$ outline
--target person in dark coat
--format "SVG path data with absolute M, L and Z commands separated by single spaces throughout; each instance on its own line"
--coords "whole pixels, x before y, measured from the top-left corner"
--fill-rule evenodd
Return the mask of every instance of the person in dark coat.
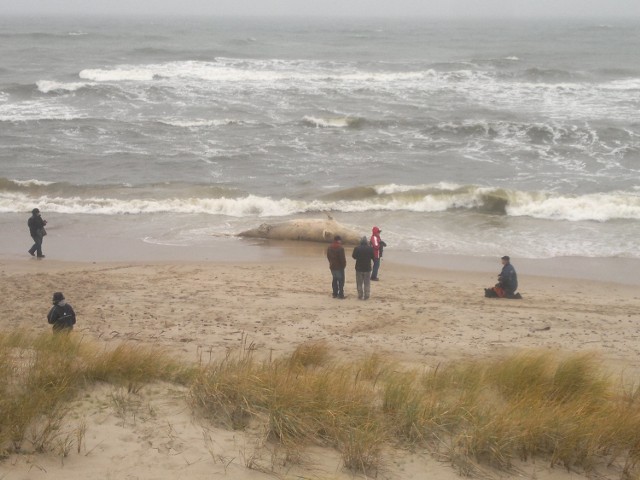
M 360 241 L 360 245 L 355 247 L 351 256 L 356 260 L 355 266 L 356 274 L 356 283 L 359 299 L 367 300 L 370 296 L 370 286 L 372 263 L 375 259 L 373 247 L 368 244 L 367 236 L 363 236 Z
M 511 298 L 513 297 L 518 288 L 518 284 L 517 275 L 514 267 L 510 262 L 510 257 L 508 256 L 501 257 L 501 262 L 503 266 L 501 272 L 498 276 L 498 282 L 500 286 L 504 289 L 506 298 Z
M 54 333 L 65 332 L 71 331 L 76 322 L 76 316 L 74 311 L 70 304 L 66 303 L 65 297 L 62 292 L 54 292 L 52 300 L 53 306 L 47 315 L 48 323 L 52 325 Z
M 332 275 L 332 282 L 333 298 L 344 299 L 344 291 L 345 275 L 346 261 L 345 252 L 339 235 L 335 235 L 333 243 L 327 248 L 327 257 Z
M 511 265 L 509 256 L 502 256 L 501 261 L 503 267 L 498 277 L 498 283 L 492 288 L 485 288 L 485 297 L 492 297 L 516 299 L 520 299 L 523 297 L 517 292 L 518 286 L 518 281 L 516 272 L 514 267 Z
M 31 236 L 35 243 L 28 251 L 31 256 L 35 256 L 37 252 L 37 258 L 44 258 L 45 256 L 42 252 L 42 243 L 44 235 L 46 235 L 46 231 L 44 228 L 47 223 L 46 220 L 42 219 L 40 212 L 38 208 L 34 208 L 32 211 L 32 216 L 28 220 L 28 226 Z

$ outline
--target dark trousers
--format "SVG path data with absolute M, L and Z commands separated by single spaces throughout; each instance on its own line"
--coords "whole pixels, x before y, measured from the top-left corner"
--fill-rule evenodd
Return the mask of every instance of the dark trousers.
M 37 256 L 40 257 L 43 255 L 42 252 L 42 245 L 43 237 L 38 235 L 31 235 L 35 243 L 34 244 L 29 250 L 29 253 L 33 255 L 35 253 L 37 253 Z
M 380 258 L 376 259 L 374 259 L 373 263 L 373 267 L 371 275 L 371 279 L 377 279 L 378 277 L 378 272 L 380 265 Z
M 344 268 L 341 270 L 331 270 L 332 276 L 332 282 L 333 296 L 344 296 L 345 272 Z

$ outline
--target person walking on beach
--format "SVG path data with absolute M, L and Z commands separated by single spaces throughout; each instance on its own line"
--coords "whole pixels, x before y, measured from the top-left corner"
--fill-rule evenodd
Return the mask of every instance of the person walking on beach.
M 47 315 L 48 323 L 52 325 L 54 333 L 67 332 L 71 331 L 76 322 L 76 315 L 71 305 L 67 303 L 62 292 L 54 292 L 52 300 L 53 306 Z
M 372 263 L 374 260 L 374 249 L 368 244 L 367 237 L 363 236 L 360 241 L 360 245 L 355 247 L 351 256 L 356 260 L 355 266 L 356 274 L 356 283 L 359 299 L 367 300 L 370 296 L 370 280 L 372 267 Z
M 372 229 L 372 234 L 370 240 L 370 244 L 373 249 L 374 255 L 374 261 L 371 276 L 371 281 L 379 281 L 378 273 L 383 252 L 383 248 L 386 247 L 386 243 L 382 241 L 380 235 L 381 231 L 376 225 Z
M 345 275 L 346 261 L 345 253 L 340 236 L 336 235 L 332 243 L 327 249 L 327 257 L 332 275 L 332 282 L 333 298 L 343 299 L 345 298 L 344 293 Z
M 37 253 L 37 258 L 44 258 L 45 256 L 42 252 L 42 244 L 43 238 L 46 234 L 45 225 L 48 224 L 46 220 L 42 219 L 40 212 L 38 208 L 34 208 L 32 211 L 32 216 L 28 220 L 28 226 L 31 236 L 35 243 L 28 251 L 31 256 L 35 256 Z

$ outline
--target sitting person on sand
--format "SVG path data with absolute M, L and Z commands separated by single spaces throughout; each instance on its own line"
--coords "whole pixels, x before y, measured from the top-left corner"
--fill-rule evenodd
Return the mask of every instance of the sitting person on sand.
M 493 288 L 485 288 L 485 297 L 492 297 L 518 299 L 522 299 L 521 295 L 517 293 L 518 285 L 517 275 L 514 267 L 511 265 L 509 256 L 503 256 L 501 260 L 503 267 L 498 277 L 498 282 Z
M 62 292 L 55 292 L 52 299 L 53 305 L 47 316 L 48 322 L 49 324 L 53 325 L 53 333 L 66 332 L 70 332 L 73 328 L 73 326 L 76 322 L 76 316 L 74 311 L 70 304 L 66 303 L 65 297 Z

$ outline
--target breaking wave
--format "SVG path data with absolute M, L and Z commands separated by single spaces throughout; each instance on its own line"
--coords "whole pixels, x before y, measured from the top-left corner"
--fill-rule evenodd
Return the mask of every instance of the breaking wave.
M 394 184 L 352 188 L 335 192 L 315 199 L 276 198 L 250 194 L 239 194 L 206 186 L 180 185 L 150 185 L 139 187 L 111 187 L 101 191 L 89 186 L 77 187 L 67 184 L 41 182 L 37 180 L 19 181 L 0 179 L 0 213 L 27 212 L 36 204 L 43 210 L 60 213 L 113 215 L 126 214 L 167 213 L 224 215 L 234 217 L 276 217 L 329 211 L 351 213 L 382 211 L 402 211 L 422 213 L 470 210 L 485 214 L 524 217 L 563 221 L 592 221 L 603 222 L 620 219 L 640 220 L 640 192 L 614 192 L 570 195 L 539 191 L 531 192 L 498 188 L 444 183 L 412 186 Z
M 229 119 L 215 119 L 213 120 L 201 119 L 184 120 L 172 119 L 172 120 L 166 119 L 159 122 L 172 127 L 191 128 L 206 128 L 227 126 L 234 125 L 242 125 L 248 123 L 244 121 Z
M 90 83 L 82 82 L 74 82 L 66 83 L 47 80 L 41 80 L 35 83 L 39 91 L 43 93 L 60 92 L 73 92 L 78 90 L 84 87 L 91 85 Z

